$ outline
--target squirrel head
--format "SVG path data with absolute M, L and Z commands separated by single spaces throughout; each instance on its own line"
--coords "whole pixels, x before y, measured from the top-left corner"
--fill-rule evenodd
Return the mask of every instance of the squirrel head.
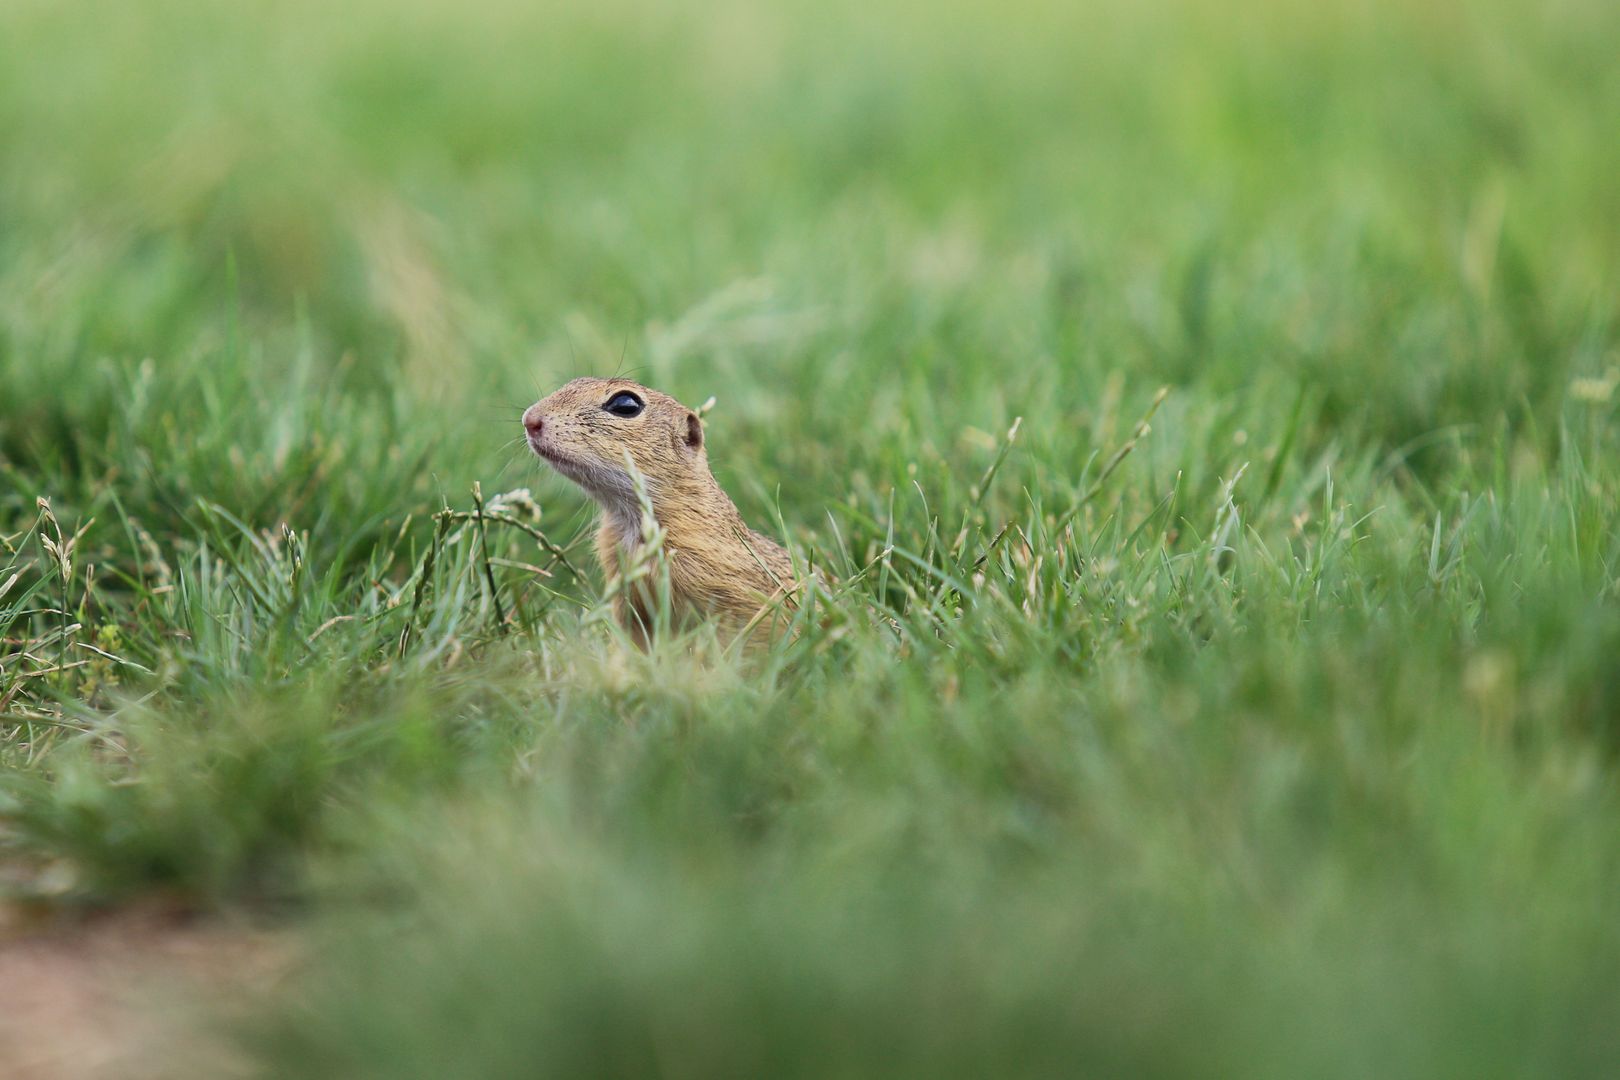
M 526 409 L 522 420 L 528 443 L 533 452 L 604 505 L 633 505 L 636 498 L 631 467 L 645 478 L 650 495 L 709 477 L 702 424 L 698 414 L 670 396 L 625 379 L 577 378 Z

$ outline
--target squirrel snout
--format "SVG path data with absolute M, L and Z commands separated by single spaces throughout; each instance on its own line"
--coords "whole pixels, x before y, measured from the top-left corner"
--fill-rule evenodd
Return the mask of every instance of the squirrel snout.
M 524 413 L 522 419 L 523 426 L 530 437 L 538 437 L 542 432 L 544 425 L 544 418 L 537 404 L 529 407 Z

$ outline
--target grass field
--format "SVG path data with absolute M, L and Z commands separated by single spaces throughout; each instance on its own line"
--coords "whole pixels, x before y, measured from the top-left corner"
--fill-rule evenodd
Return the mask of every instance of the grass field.
M 854 3 L 422 2 L 96 5 L 25 0 L 0 10 L 0 836 L 12 899 L 63 913 L 166 901 L 285 930 L 308 959 L 228 1021 L 250 1063 L 273 1077 L 1614 1076 L 1620 1062 L 1620 7 L 1608 0 L 1420 0 Z M 521 409 L 571 376 L 625 372 L 696 405 L 707 398 L 710 458 L 747 519 L 834 574 L 791 644 L 744 663 L 697 634 L 636 653 L 606 619 L 584 500 L 516 442 Z

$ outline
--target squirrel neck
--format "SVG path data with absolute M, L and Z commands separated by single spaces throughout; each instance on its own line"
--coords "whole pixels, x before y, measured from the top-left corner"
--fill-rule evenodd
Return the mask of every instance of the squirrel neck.
M 741 515 L 707 468 L 672 477 L 646 477 L 647 492 L 658 527 L 664 532 L 666 549 L 679 550 L 736 546 L 741 551 L 743 542 L 737 537 L 748 534 Z M 603 539 L 622 551 L 628 552 L 641 544 L 643 539 L 642 506 L 638 500 L 602 501 L 600 531 Z

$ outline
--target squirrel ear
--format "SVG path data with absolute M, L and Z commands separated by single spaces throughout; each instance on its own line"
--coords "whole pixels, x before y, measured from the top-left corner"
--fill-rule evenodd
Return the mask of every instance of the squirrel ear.
M 686 432 L 685 443 L 691 450 L 697 450 L 703 446 L 703 436 L 701 420 L 695 412 L 689 411 L 686 416 Z

